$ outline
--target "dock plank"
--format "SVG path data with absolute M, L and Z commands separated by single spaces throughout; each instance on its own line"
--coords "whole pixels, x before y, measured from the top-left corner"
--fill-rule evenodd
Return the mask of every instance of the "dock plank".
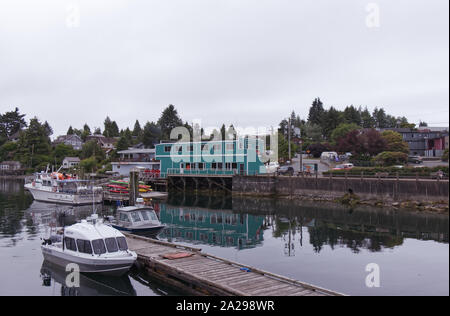
M 174 278 L 185 281 L 173 283 L 173 279 L 167 279 L 168 283 L 176 284 L 181 287 L 185 284 L 192 284 L 184 289 L 194 289 L 196 293 L 208 293 L 212 295 L 262 296 L 280 295 L 307 296 L 340 295 L 342 294 L 319 288 L 264 271 L 204 253 L 199 249 L 150 239 L 127 234 L 127 241 L 130 249 L 138 254 L 138 260 L 147 268 L 147 273 L 157 273 L 159 278 Z M 182 252 L 192 253 L 192 256 L 170 260 L 161 256 L 165 254 Z M 243 266 L 253 271 L 245 272 L 240 270 Z

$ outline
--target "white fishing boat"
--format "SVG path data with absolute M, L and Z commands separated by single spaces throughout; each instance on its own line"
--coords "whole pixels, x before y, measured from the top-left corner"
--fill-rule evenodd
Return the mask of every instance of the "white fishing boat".
M 87 219 L 73 225 L 60 229 L 57 234 L 52 235 L 49 239 L 45 239 L 41 247 L 44 259 L 54 264 L 64 267 L 72 263 L 77 264 L 81 273 L 97 273 L 109 275 L 122 275 L 128 271 L 134 264 L 137 258 L 136 252 L 129 251 L 125 236 L 119 231 L 115 229 L 99 220 L 97 214 L 94 214 Z
M 100 187 L 89 185 L 89 181 L 79 180 L 63 174 L 55 172 L 52 173 L 42 172 L 35 175 L 35 178 L 30 182 L 25 184 L 24 187 L 32 194 L 34 199 L 38 201 L 56 203 L 75 205 L 84 205 L 102 202 L 102 188 Z

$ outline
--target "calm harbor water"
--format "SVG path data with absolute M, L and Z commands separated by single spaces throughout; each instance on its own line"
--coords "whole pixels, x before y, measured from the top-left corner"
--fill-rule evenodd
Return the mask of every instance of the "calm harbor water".
M 170 196 L 167 202 L 154 204 L 161 221 L 168 226 L 157 238 L 200 248 L 205 252 L 350 295 L 449 295 L 449 224 L 447 216 L 375 209 L 348 209 L 335 205 L 299 204 L 285 200 L 251 199 L 191 196 Z M 49 226 L 59 222 L 63 211 L 66 215 L 66 221 L 76 221 L 92 213 L 92 206 L 77 207 L 59 206 L 34 201 L 28 192 L 24 192 L 22 181 L 0 180 L 0 295 L 184 295 L 134 271 L 122 278 L 90 278 L 82 276 L 80 289 L 69 289 L 63 286 L 66 274 L 58 268 L 44 264 L 40 248 L 41 237 L 47 237 Z M 366 266 L 371 263 L 378 264 L 380 271 L 380 287 L 366 287 Z M 112 215 L 116 211 L 113 206 L 99 206 L 99 213 Z

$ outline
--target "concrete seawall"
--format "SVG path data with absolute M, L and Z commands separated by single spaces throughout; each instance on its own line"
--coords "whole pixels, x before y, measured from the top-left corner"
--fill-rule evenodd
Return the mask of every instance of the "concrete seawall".
M 397 179 L 383 178 L 376 179 L 370 178 L 326 178 L 322 177 L 316 178 L 312 177 L 256 176 L 233 176 L 233 194 L 244 195 L 266 196 L 305 197 L 329 199 L 339 198 L 351 190 L 359 197 L 363 199 L 374 199 L 384 201 L 408 201 L 408 200 L 433 202 L 434 201 L 449 201 L 449 184 L 448 180 Z

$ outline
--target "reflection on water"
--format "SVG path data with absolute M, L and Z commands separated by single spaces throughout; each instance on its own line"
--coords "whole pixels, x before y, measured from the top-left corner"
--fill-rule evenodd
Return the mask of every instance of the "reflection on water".
M 290 200 L 254 199 L 227 196 L 223 197 L 178 195 L 170 195 L 167 202 L 154 204 L 155 210 L 162 223 L 168 225 L 157 238 L 173 242 L 196 246 L 200 245 L 205 252 L 249 265 L 352 295 L 425 295 L 429 294 L 448 295 L 448 256 L 449 222 L 446 215 L 366 208 L 349 209 L 339 205 L 296 202 Z M 2 283 L 0 294 L 26 294 L 55 295 L 55 290 L 62 295 L 182 295 L 161 285 L 134 270 L 124 280 L 99 279 L 83 276 L 82 287 L 77 290 L 65 288 L 64 283 L 67 272 L 53 269 L 44 263 L 40 250 L 40 237 L 47 236 L 52 227 L 71 224 L 92 214 L 92 206 L 73 207 L 33 201 L 31 196 L 23 190 L 23 181 L 0 181 L 0 276 Z M 380 264 L 383 277 L 383 286 L 379 289 L 368 289 L 365 285 L 365 265 L 373 262 Z M 97 206 L 99 215 L 115 215 L 115 206 Z M 43 278 L 39 284 L 35 284 L 36 274 Z
M 131 283 L 128 275 L 120 277 L 109 277 L 100 275 L 86 274 L 80 274 L 79 287 L 66 287 L 66 278 L 70 275 L 64 269 L 49 262 L 43 261 L 40 273 L 42 280 L 42 285 L 46 287 L 54 287 L 58 285 L 61 296 L 135 296 L 136 292 Z
M 273 238 L 280 238 L 286 241 L 287 254 L 291 255 L 292 242 L 298 238 L 300 246 L 303 246 L 305 230 L 315 252 L 319 254 L 325 245 L 333 249 L 340 247 L 346 247 L 357 253 L 364 249 L 374 252 L 378 252 L 384 249 L 402 245 L 405 238 L 411 238 L 448 243 L 449 233 L 448 215 L 413 213 L 409 211 L 375 209 L 371 208 L 348 209 L 339 205 L 327 205 L 327 209 L 317 204 L 300 203 L 287 200 L 259 199 L 249 199 L 226 196 L 213 198 L 194 196 L 172 195 L 166 204 L 161 205 L 160 218 L 168 227 L 159 237 L 175 241 L 210 244 L 215 246 L 234 247 L 238 249 L 250 248 L 263 244 L 263 237 L 262 231 L 270 229 Z

